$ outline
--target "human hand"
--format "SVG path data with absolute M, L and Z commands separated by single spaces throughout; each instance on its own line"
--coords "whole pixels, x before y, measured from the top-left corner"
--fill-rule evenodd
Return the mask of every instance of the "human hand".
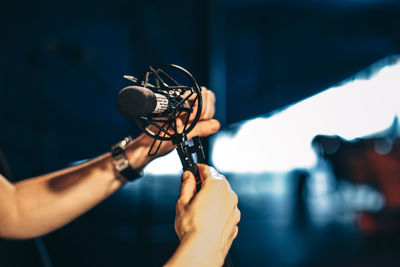
M 134 169 L 141 169 L 152 160 L 168 153 L 175 148 L 171 141 L 163 141 L 156 156 L 148 157 L 147 154 L 154 140 L 153 138 L 143 133 L 128 146 L 126 150 L 130 163 Z M 215 96 L 213 92 L 202 86 L 202 92 L 203 105 L 201 115 L 198 122 L 191 132 L 187 135 L 189 139 L 195 136 L 205 137 L 215 133 L 219 130 L 220 124 L 217 120 L 213 119 L 215 112 Z M 184 118 L 177 118 L 177 125 L 178 131 L 182 129 Z M 190 116 L 189 123 L 193 121 L 194 115 L 197 111 L 198 105 L 195 103 L 192 114 Z M 157 129 L 151 129 L 154 131 Z
M 197 266 L 220 266 L 222 265 L 232 243 L 238 233 L 238 229 L 237 225 L 240 220 L 240 212 L 237 207 L 238 200 L 237 196 L 232 190 L 225 177 L 217 172 L 214 168 L 202 164 L 198 164 L 200 176 L 203 182 L 201 190 L 195 195 L 196 189 L 196 183 L 195 178 L 191 172 L 187 171 L 182 175 L 182 181 L 180 195 L 176 205 L 176 209 L 175 230 L 182 243 L 180 246 L 184 246 L 188 247 L 193 246 L 196 248 L 194 251 L 189 248 L 184 249 L 191 251 L 192 255 L 189 258 L 193 261 L 200 259 L 202 263 Z M 195 266 L 195 262 L 191 262 L 191 266 Z M 191 245 L 185 245 L 186 242 Z

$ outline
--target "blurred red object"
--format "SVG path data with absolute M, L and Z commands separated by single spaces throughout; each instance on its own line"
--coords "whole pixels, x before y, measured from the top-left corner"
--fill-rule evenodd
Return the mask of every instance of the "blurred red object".
M 313 144 L 320 156 L 329 162 L 337 179 L 344 179 L 353 183 L 366 184 L 371 186 L 383 194 L 385 201 L 383 209 L 375 213 L 367 212 L 363 212 L 358 221 L 360 229 L 367 233 L 389 233 L 400 232 L 400 140 L 397 138 L 389 138 L 385 137 L 362 139 L 350 142 L 344 140 L 337 136 L 318 136 L 313 139 Z M 383 143 L 386 143 L 384 154 L 378 145 Z

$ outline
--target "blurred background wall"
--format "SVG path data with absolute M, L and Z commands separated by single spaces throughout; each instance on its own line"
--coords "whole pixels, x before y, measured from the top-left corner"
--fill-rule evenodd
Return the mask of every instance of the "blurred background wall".
M 381 177 L 397 177 L 397 111 L 376 119 L 385 123 L 368 131 L 374 117 L 383 109 L 397 105 L 398 69 L 380 79 L 392 81 L 391 85 L 374 83 L 374 87 L 360 85 L 361 91 L 347 87 L 337 87 L 357 79 L 368 80 L 385 66 L 397 66 L 400 47 L 400 3 L 394 0 L 278 1 L 247 0 L 189 1 L 49 1 L 1 1 L 0 6 L 0 145 L 16 181 L 65 167 L 75 161 L 90 158 L 109 150 L 109 146 L 128 134 L 134 136 L 140 133 L 136 126 L 117 112 L 115 100 L 117 93 L 129 83 L 122 78 L 123 74 L 140 75 L 150 65 L 170 63 L 181 65 L 191 71 L 200 83 L 213 90 L 217 96 L 217 117 L 223 124 L 223 131 L 210 141 L 210 159 L 228 178 L 239 195 L 242 214 L 241 231 L 231 253 L 235 266 L 307 265 L 311 264 L 336 265 L 368 264 L 379 267 L 382 262 L 400 263 L 395 251 L 399 247 L 396 229 L 399 216 L 397 202 L 386 199 L 399 191 L 388 191 Z M 141 180 L 128 185 L 103 203 L 71 224 L 42 238 L 53 266 L 160 266 L 169 258 L 178 242 L 173 229 L 174 207 L 179 185 L 179 161 L 167 175 L 156 174 L 149 169 Z M 4 266 L 41 266 L 35 241 L 17 242 L 1 241 Z M 359 134 L 345 136 L 343 123 L 333 130 L 319 130 L 310 118 L 316 118 L 332 126 L 336 114 L 344 110 L 345 115 L 335 118 L 342 121 L 360 110 L 366 111 L 347 124 L 354 125 L 361 121 Z M 311 160 L 279 168 L 281 162 L 306 158 L 295 146 L 305 140 Z M 275 114 L 298 114 L 295 120 L 268 121 Z M 365 171 L 373 178 L 357 179 L 365 164 L 378 167 Z M 382 174 L 378 169 L 390 160 L 392 173 Z M 372 108 L 366 97 L 380 100 Z M 342 162 L 358 162 L 361 167 L 347 166 Z M 310 107 L 305 114 L 294 104 Z M 236 155 L 246 156 L 250 162 L 238 161 Z M 281 146 L 274 148 L 261 140 L 268 140 Z M 341 98 L 328 96 L 341 90 Z M 391 148 L 381 153 L 388 142 Z M 322 106 L 308 104 L 314 101 Z

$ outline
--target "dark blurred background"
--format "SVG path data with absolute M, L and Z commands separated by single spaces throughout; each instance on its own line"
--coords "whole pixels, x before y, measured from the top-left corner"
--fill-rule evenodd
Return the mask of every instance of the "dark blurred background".
M 217 117 L 228 132 L 236 129 L 230 125 L 268 113 L 311 96 L 352 76 L 378 61 L 400 53 L 400 2 L 393 0 L 266 1 L 256 0 L 126 1 L 40 1 L 1 1 L 0 6 L 0 147 L 8 161 L 14 182 L 65 167 L 75 161 L 90 158 L 108 151 L 111 145 L 128 134 L 134 136 L 140 133 L 134 123 L 122 117 L 116 108 L 115 98 L 119 90 L 130 83 L 121 78 L 123 74 L 141 75 L 149 65 L 172 63 L 186 67 L 199 81 L 217 94 Z M 250 174 L 233 172 L 225 174 L 239 195 L 242 214 L 241 231 L 231 251 L 234 266 L 326 265 L 331 266 L 377 266 L 399 264 L 400 259 L 395 253 L 399 246 L 397 235 L 397 207 L 380 216 L 395 226 L 385 234 L 365 234 L 359 226 L 358 210 L 335 211 L 312 224 L 304 196 L 309 174 L 307 170 L 291 170 L 285 177 L 285 191 L 278 198 L 272 190 L 253 192 L 245 189 L 250 185 L 268 188 L 278 177 L 268 173 Z M 1 241 L 0 266 L 41 266 L 40 249 L 47 248 L 48 260 L 55 266 L 162 266 L 179 243 L 173 229 L 174 208 L 179 186 L 179 175 L 161 175 L 147 174 L 142 179 L 127 186 L 88 213 L 67 226 L 36 241 Z M 333 166 L 332 177 L 351 172 L 321 150 L 319 156 Z M 363 155 L 370 143 L 362 141 L 362 149 L 354 155 Z M 316 138 L 315 143 L 322 147 L 331 140 Z M 346 153 L 336 158 L 345 158 Z

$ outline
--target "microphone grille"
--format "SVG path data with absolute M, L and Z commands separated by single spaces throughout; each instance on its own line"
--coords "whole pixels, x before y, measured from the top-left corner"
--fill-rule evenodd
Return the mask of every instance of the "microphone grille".
M 120 91 L 117 97 L 117 105 L 120 112 L 125 116 L 129 118 L 137 118 L 150 115 L 155 109 L 157 104 L 157 101 L 156 97 L 152 91 L 146 88 L 138 86 L 128 86 Z

